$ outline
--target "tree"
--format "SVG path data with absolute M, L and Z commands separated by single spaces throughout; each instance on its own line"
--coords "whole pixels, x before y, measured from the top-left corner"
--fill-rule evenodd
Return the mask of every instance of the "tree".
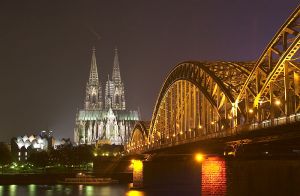
M 29 162 L 38 167 L 44 167 L 48 165 L 49 163 L 49 155 L 46 151 L 42 151 L 40 152 L 32 152 L 28 158 L 28 162 Z
M 8 147 L 5 143 L 0 143 L 0 164 L 2 167 L 2 174 L 3 172 L 3 167 L 6 165 L 11 163 L 12 161 L 12 156 L 10 151 Z

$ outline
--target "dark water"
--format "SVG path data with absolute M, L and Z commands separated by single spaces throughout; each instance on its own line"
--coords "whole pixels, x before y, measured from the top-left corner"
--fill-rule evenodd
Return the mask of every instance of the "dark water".
M 222 195 L 244 196 L 257 195 L 300 195 L 300 160 L 226 160 L 217 158 L 204 161 L 200 166 L 199 170 L 195 170 L 195 174 L 198 178 L 190 177 L 191 182 L 183 183 L 166 183 L 162 185 L 147 187 L 141 190 L 131 190 L 129 184 L 123 184 L 99 186 L 79 185 L 33 185 L 0 185 L 0 196 L 40 196 L 44 195 L 48 196 L 71 195 L 84 195 L 89 196 L 93 195 L 110 196 L 120 196 L 124 195 L 135 196 L 162 195 L 209 195 L 213 196 Z M 175 181 L 172 182 L 180 182 L 180 179 Z
M 35 185 L 10 185 L 0 186 L 0 196 L 61 196 L 67 195 L 72 196 L 122 196 L 124 195 L 129 196 L 164 195 L 195 195 L 195 190 L 190 189 L 185 187 L 173 187 L 173 191 L 172 189 L 162 187 L 158 188 L 153 188 L 146 190 L 130 190 L 130 185 L 118 185 L 100 186 L 78 185 Z

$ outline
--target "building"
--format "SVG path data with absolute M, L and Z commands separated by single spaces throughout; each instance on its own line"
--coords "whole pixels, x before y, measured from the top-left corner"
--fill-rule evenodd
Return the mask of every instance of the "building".
M 127 110 L 126 105 L 124 84 L 121 79 L 120 68 L 119 64 L 118 51 L 116 48 L 115 51 L 113 64 L 112 79 L 109 76 L 105 84 L 104 95 L 104 101 L 103 101 L 101 81 L 99 79 L 96 60 L 96 51 L 93 47 L 92 54 L 90 73 L 89 79 L 86 86 L 86 92 L 84 104 L 84 109 L 77 111 L 74 134 L 74 142 L 77 144 L 94 144 L 97 142 L 103 142 L 118 145 L 124 144 L 129 138 L 131 130 L 135 123 L 140 118 L 138 111 L 132 110 Z
M 41 131 L 39 135 L 35 135 L 33 134 L 29 136 L 27 135 L 15 137 L 11 139 L 11 150 L 14 160 L 21 161 L 26 161 L 29 156 L 32 152 L 48 150 L 49 148 L 53 146 L 54 140 L 52 136 L 52 131 L 47 132 L 45 131 Z

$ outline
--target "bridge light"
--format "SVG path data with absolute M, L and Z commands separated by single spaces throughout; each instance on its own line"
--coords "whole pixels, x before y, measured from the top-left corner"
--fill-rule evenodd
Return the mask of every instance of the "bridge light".
M 276 100 L 275 103 L 275 105 L 279 106 L 280 104 L 281 106 L 281 101 L 280 100 Z
M 211 125 L 214 125 L 216 123 L 213 121 L 212 120 Z
M 181 131 L 180 134 L 181 135 L 184 133 Z
M 228 119 L 232 119 L 232 116 L 230 115 L 228 115 Z
M 189 132 L 191 132 L 191 128 L 189 128 Z
M 169 136 L 165 137 L 168 139 L 169 139 Z
M 253 108 L 249 109 L 249 113 L 251 114 L 255 111 L 252 109 Z
M 195 160 L 198 162 L 202 162 L 204 159 L 204 155 L 200 153 L 197 153 L 195 156 Z
M 202 129 L 202 126 L 200 125 L 197 127 L 200 129 Z
M 173 137 L 175 137 L 176 136 L 174 132 Z

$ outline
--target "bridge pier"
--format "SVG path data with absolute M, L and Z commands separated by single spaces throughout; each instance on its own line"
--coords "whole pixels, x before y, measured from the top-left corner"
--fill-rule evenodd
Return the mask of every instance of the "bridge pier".
M 151 160 L 145 161 L 143 163 L 143 184 L 145 188 L 152 187 L 159 187 L 170 188 L 174 189 L 179 188 L 175 186 L 189 187 L 193 189 L 199 189 L 201 181 L 201 166 L 190 156 L 181 156 L 171 155 L 169 156 L 165 156 L 155 157 Z
M 133 176 L 133 187 L 131 188 L 142 188 L 143 186 L 143 177 L 144 173 L 143 171 L 144 169 L 143 165 L 143 161 L 141 160 L 132 160 Z
M 225 195 L 227 190 L 226 162 L 225 159 L 220 156 L 208 157 L 203 160 L 199 161 L 194 160 L 194 155 L 190 154 L 184 155 L 163 155 L 155 156 L 150 160 L 141 161 L 141 160 L 132 160 L 133 174 L 133 188 L 138 188 L 175 190 L 192 190 L 194 194 L 195 192 L 204 195 Z

